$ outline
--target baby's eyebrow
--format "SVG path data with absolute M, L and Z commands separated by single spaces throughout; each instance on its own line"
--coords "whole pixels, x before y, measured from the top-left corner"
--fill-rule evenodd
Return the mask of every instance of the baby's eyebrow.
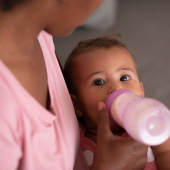
M 121 71 L 122 70 L 130 71 L 134 73 L 136 73 L 134 69 L 130 68 L 122 67 L 124 68 L 117 69 Z
M 98 72 L 94 72 L 90 74 L 90 75 L 86 77 L 86 80 L 90 79 L 92 76 L 103 73 L 103 71 L 96 71 Z

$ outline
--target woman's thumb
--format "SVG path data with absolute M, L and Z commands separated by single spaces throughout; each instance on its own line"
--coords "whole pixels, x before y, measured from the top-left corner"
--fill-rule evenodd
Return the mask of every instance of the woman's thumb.
M 97 141 L 100 141 L 102 138 L 102 140 L 108 138 L 106 137 L 110 137 L 110 135 L 113 135 L 110 129 L 109 119 L 108 112 L 106 108 L 106 107 L 105 103 L 101 102 L 99 102 L 98 105 L 98 110 L 97 125 L 98 130 L 97 135 Z

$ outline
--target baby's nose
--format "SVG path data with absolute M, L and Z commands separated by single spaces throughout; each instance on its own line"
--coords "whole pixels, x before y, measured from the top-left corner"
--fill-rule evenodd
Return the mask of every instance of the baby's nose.
M 113 93 L 115 91 L 122 89 L 121 85 L 119 84 L 117 84 L 113 83 L 115 84 L 111 84 L 109 90 L 109 94 Z

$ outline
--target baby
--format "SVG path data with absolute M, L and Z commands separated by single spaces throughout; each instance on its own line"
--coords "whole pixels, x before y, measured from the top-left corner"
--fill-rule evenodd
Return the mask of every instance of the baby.
M 106 36 L 98 38 L 84 41 L 80 42 L 76 48 L 72 52 L 68 58 L 65 65 L 64 70 L 64 74 L 65 78 L 74 106 L 76 114 L 81 123 L 80 124 L 80 138 L 81 146 L 87 160 L 89 167 L 91 167 L 93 162 L 93 154 L 95 150 L 96 145 L 97 127 L 97 107 L 99 102 L 105 102 L 110 93 L 120 89 L 126 89 L 132 91 L 136 94 L 140 96 L 144 97 L 144 92 L 143 85 L 140 81 L 138 77 L 137 68 L 134 60 L 131 54 L 124 44 L 117 38 L 110 36 Z M 110 127 L 112 131 L 115 135 L 126 136 L 123 128 L 112 122 L 110 122 Z M 151 153 L 148 157 L 148 162 L 144 168 L 145 170 L 150 169 L 157 169 L 152 152 L 147 153 Z M 155 150 L 152 148 L 155 156 L 167 149 L 167 145 L 165 144 L 166 147 L 160 147 L 162 150 L 157 146 Z M 166 165 L 161 164 L 161 168 Z

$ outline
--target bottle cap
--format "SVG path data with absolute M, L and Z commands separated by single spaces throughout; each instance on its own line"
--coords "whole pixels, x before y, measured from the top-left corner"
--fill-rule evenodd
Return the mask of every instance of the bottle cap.
M 134 93 L 132 91 L 124 89 L 119 89 L 121 90 L 118 90 L 114 92 L 109 95 L 106 101 L 106 105 L 109 115 L 109 119 L 115 123 L 117 124 L 114 120 L 111 115 L 111 106 L 114 100 L 120 95 L 124 93 Z

